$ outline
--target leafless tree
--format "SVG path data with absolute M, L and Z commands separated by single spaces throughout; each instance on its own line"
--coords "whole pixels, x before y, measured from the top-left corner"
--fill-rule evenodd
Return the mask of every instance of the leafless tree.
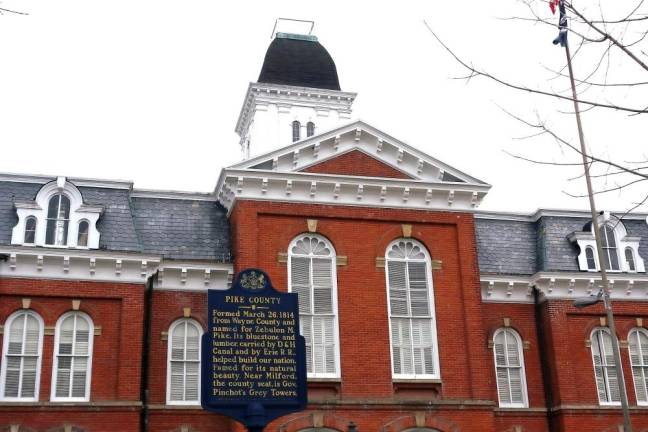
M 634 118 L 641 117 L 648 119 L 648 1 L 637 0 L 624 12 L 612 17 L 605 7 L 614 3 L 613 8 L 618 12 L 621 6 L 612 0 L 599 0 L 597 4 L 587 1 L 587 7 L 577 7 L 572 1 L 564 0 L 565 9 L 569 17 L 568 38 L 572 53 L 570 58 L 579 60 L 579 73 L 575 78 L 578 103 L 583 107 L 583 111 L 606 110 Z M 458 78 L 468 81 L 479 79 L 490 81 L 502 87 L 558 101 L 574 101 L 570 86 L 557 90 L 554 84 L 567 77 L 566 65 L 559 69 L 544 67 L 550 75 L 546 82 L 533 82 L 513 81 L 480 65 L 476 65 L 456 52 L 425 22 L 432 36 L 466 73 Z M 600 194 L 624 190 L 639 185 L 639 198 L 634 200 L 630 211 L 648 203 L 645 183 L 648 179 L 648 152 L 632 160 L 613 160 L 609 157 L 598 156 L 588 151 L 587 157 L 593 179 L 598 180 L 595 193 Z M 515 120 L 532 129 L 533 133 L 520 139 L 549 137 L 574 158 L 567 157 L 564 161 L 542 160 L 508 152 L 511 156 L 537 164 L 560 166 L 581 166 L 582 154 L 578 145 L 574 145 L 564 134 L 556 130 L 540 114 L 531 120 L 505 110 Z M 558 34 L 558 18 L 551 14 L 546 0 L 519 0 L 523 15 L 503 18 L 504 21 L 523 21 L 535 26 L 553 26 Z M 572 196 L 585 196 L 581 194 L 565 192 Z M 645 137 L 633 137 L 643 141 Z M 576 180 L 582 176 L 577 176 L 569 180 Z

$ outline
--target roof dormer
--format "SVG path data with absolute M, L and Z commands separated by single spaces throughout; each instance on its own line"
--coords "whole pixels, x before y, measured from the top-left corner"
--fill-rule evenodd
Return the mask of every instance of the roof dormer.
M 103 210 L 101 206 L 85 204 L 81 193 L 78 188 L 64 177 L 58 177 L 55 181 L 45 184 L 38 192 L 33 201 L 14 201 L 18 222 L 13 228 L 11 243 L 20 245 L 65 248 L 98 249 L 100 234 L 96 227 L 96 223 Z

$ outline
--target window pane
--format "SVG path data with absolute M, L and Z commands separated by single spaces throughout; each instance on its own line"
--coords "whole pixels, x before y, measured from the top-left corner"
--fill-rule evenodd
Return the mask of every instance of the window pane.
M 25 234 L 24 243 L 31 244 L 35 242 L 36 220 L 34 217 L 30 217 L 26 220 L 25 229 Z
M 307 136 L 309 137 L 314 135 L 314 132 L 315 126 L 313 122 L 308 122 L 307 125 Z
M 300 129 L 301 127 L 300 122 L 296 121 L 293 121 L 292 126 L 292 138 L 293 142 L 298 141 L 300 138 Z
M 625 252 L 625 257 L 629 271 L 635 271 L 634 255 L 632 249 L 626 247 Z
M 78 232 L 77 246 L 87 246 L 88 242 L 88 237 L 89 225 L 87 221 L 82 221 L 79 225 Z
M 585 252 L 586 252 L 587 268 L 591 270 L 595 270 L 596 269 L 596 265 L 594 256 L 594 252 L 592 248 L 588 247 Z

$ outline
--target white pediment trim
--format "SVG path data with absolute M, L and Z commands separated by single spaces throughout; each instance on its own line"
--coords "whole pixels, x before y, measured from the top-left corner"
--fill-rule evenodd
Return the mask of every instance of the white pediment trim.
M 574 300 L 581 297 L 596 295 L 602 285 L 600 273 L 546 272 L 539 272 L 531 276 L 499 275 L 481 275 L 480 280 L 482 302 L 488 303 L 534 303 L 533 287 L 537 288 L 539 296 L 538 301 L 557 300 Z M 612 299 L 618 301 L 648 301 L 648 276 L 644 274 L 626 273 L 620 274 L 608 275 Z
M 459 182 L 474 184 L 487 185 L 486 183 L 440 161 L 360 120 L 356 120 L 350 123 L 296 142 L 276 150 L 244 161 L 229 168 L 236 169 L 253 169 L 257 167 L 274 171 L 287 172 L 299 171 L 322 162 L 339 156 L 353 150 L 359 150 L 372 157 L 408 175 L 413 179 L 437 182 L 442 182 L 444 177 L 452 176 Z

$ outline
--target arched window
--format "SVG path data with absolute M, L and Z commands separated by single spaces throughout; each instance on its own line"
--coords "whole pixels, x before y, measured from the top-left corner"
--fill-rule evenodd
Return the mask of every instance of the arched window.
M 292 141 L 295 142 L 299 140 L 301 131 L 301 126 L 300 122 L 296 120 L 292 122 Z
M 43 322 L 41 316 L 30 310 L 22 310 L 10 315 L 5 324 L 3 347 L 2 366 L 0 370 L 0 399 L 10 401 L 37 401 L 39 390 L 43 329 Z
M 68 197 L 62 194 L 56 194 L 50 198 L 48 207 L 46 237 L 46 244 L 49 245 L 63 246 L 67 244 L 67 237 L 70 209 L 70 202 Z
M 52 391 L 51 399 L 58 401 L 90 401 L 90 388 L 94 327 L 89 315 L 75 311 L 66 313 L 60 317 L 56 325 Z
M 313 136 L 315 132 L 315 124 L 312 122 L 308 122 L 307 125 L 307 137 Z
M 334 247 L 327 240 L 320 236 L 309 234 L 299 236 L 292 241 L 289 247 L 289 291 L 298 293 L 299 297 L 300 331 L 306 342 L 307 371 L 310 377 L 339 377 L 339 361 L 337 309 L 335 253 Z
M 88 243 L 88 237 L 89 225 L 88 221 L 84 220 L 79 223 L 78 227 L 77 246 L 86 247 L 87 247 Z
M 634 254 L 631 248 L 630 249 L 629 247 L 625 249 L 625 258 L 628 271 L 636 271 L 635 261 L 634 258 Z
M 31 216 L 26 219 L 25 225 L 24 242 L 26 244 L 35 244 L 36 224 L 36 217 Z
M 401 239 L 391 243 L 386 249 L 386 271 L 389 309 L 393 375 L 399 378 L 439 378 L 439 374 L 436 338 L 435 312 L 429 254 L 423 245 L 416 241 L 408 239 Z
M 600 233 L 603 250 L 604 261 L 606 269 L 615 271 L 619 271 L 619 261 L 617 247 L 617 242 L 613 227 L 606 224 L 600 227 Z
M 644 329 L 634 329 L 630 331 L 628 338 L 628 344 L 636 397 L 638 405 L 648 405 L 648 332 Z
M 587 247 L 585 251 L 586 253 L 587 269 L 590 270 L 597 270 L 596 263 L 594 256 L 594 249 L 591 247 Z
M 499 402 L 500 407 L 524 407 L 528 406 L 527 399 L 527 392 L 525 379 L 524 362 L 521 339 L 517 332 L 508 328 L 503 328 L 496 331 L 493 338 L 493 346 Z
M 598 328 L 593 331 L 591 337 L 591 346 L 597 391 L 600 405 L 615 405 L 620 404 L 620 396 L 611 339 L 610 330 L 603 328 Z
M 167 363 L 167 404 L 199 404 L 200 400 L 200 351 L 202 328 L 195 320 L 183 318 L 174 322 L 169 329 Z

